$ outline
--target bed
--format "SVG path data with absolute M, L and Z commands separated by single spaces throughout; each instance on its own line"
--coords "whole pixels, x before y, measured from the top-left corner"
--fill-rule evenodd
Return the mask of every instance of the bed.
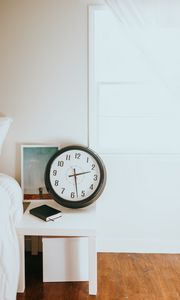
M 4 174 L 0 173 L 0 300 L 15 300 L 16 298 L 19 274 L 19 249 L 15 226 L 21 217 L 23 212 L 22 203 L 22 192 L 20 187 L 16 180 L 9 176 Z M 4 117 L 0 112 L 0 154 L 10 126 L 12 122 L 12 118 Z
M 15 226 L 21 217 L 23 212 L 22 203 L 22 192 L 20 187 L 16 180 L 9 176 L 4 174 L 0 174 L 0 300 L 15 300 L 16 298 L 19 274 L 19 250 L 18 243 Z

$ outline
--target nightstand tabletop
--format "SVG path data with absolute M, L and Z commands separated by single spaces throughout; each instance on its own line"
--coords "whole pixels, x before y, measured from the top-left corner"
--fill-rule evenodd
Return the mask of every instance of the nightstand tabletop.
M 84 208 L 78 209 L 71 209 L 63 207 L 53 200 L 33 200 L 28 207 L 24 213 L 21 220 L 16 226 L 18 234 L 29 235 L 48 235 L 55 236 L 59 235 L 64 236 L 64 235 L 69 236 L 91 236 L 96 235 L 96 208 L 95 204 Z M 36 207 L 45 204 L 62 211 L 62 217 L 61 217 L 55 221 L 47 221 L 49 222 L 44 221 L 39 218 L 34 216 L 29 213 L 29 210 Z

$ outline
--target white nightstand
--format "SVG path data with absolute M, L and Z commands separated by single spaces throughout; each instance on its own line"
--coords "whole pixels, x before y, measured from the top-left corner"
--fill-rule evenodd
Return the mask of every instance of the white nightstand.
M 20 253 L 20 272 L 18 292 L 24 292 L 25 286 L 25 272 L 24 239 L 26 235 L 31 236 L 54 237 L 88 237 L 88 252 L 89 294 L 96 295 L 97 291 L 97 263 L 96 240 L 96 209 L 95 204 L 82 209 L 69 209 L 61 206 L 53 200 L 33 200 L 23 215 L 22 219 L 17 226 L 17 232 L 19 241 Z M 56 222 L 46 222 L 30 214 L 29 211 L 30 209 L 43 204 L 46 204 L 63 211 L 63 216 Z

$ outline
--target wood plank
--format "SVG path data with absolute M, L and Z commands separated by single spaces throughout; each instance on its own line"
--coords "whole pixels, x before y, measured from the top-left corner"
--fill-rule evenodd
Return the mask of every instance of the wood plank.
M 31 257 L 28 253 L 26 259 L 26 271 L 27 273 L 26 290 L 24 294 L 18 294 L 17 300 L 60 300 L 88 300 L 92 299 L 103 300 L 180 300 L 180 254 L 135 254 L 113 253 L 98 253 L 98 291 L 97 296 L 90 296 L 88 293 L 88 282 L 42 283 L 42 268 L 41 255 Z

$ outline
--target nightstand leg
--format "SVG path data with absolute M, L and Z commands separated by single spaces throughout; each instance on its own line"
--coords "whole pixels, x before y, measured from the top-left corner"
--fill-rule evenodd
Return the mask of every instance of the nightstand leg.
M 24 240 L 24 235 L 18 235 L 19 244 L 20 260 L 19 277 L 18 291 L 19 293 L 23 293 L 25 289 L 25 257 Z
M 88 248 L 89 268 L 89 294 L 92 295 L 96 295 L 97 293 L 97 259 L 96 242 L 96 237 L 94 236 L 88 238 Z

